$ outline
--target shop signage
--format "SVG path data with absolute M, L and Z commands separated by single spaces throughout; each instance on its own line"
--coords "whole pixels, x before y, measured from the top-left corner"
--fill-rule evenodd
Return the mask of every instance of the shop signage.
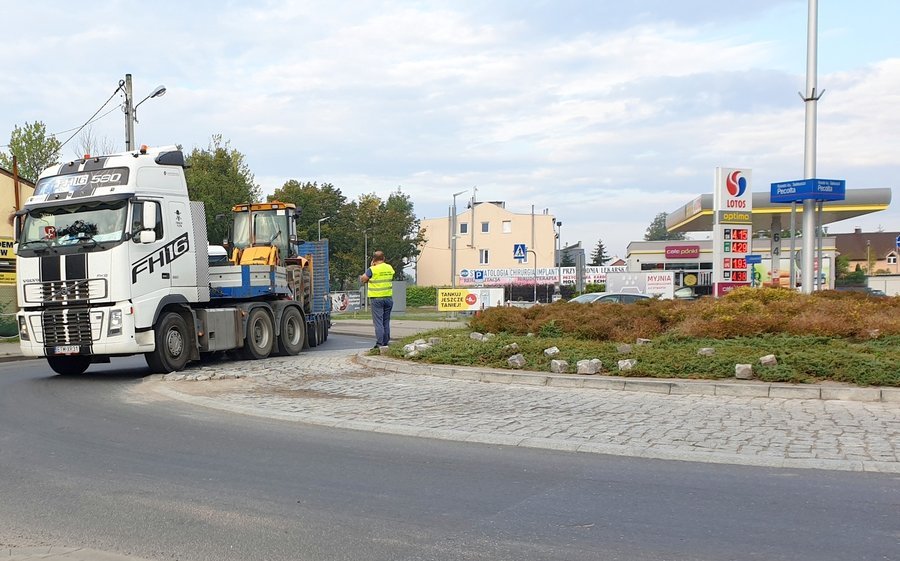
M 681 245 L 677 246 L 665 246 L 665 255 L 667 259 L 697 259 L 700 255 L 700 249 L 699 245 Z

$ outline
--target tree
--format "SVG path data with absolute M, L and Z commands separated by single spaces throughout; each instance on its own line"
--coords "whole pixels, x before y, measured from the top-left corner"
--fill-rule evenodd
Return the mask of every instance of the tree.
M 574 267 L 576 264 L 572 256 L 568 250 L 567 252 L 565 247 L 561 251 L 560 267 Z
M 74 150 L 77 158 L 80 158 L 87 154 L 94 155 L 105 155 L 120 152 L 113 141 L 107 137 L 100 137 L 94 134 L 91 126 L 88 126 L 80 133 Z
M 654 219 L 646 231 L 644 238 L 645 241 L 668 240 L 682 240 L 686 239 L 684 233 L 671 233 L 666 230 L 666 223 L 667 213 L 659 213 Z
M 591 256 L 591 265 L 598 266 L 602 266 L 612 258 L 606 253 L 605 247 L 602 240 L 598 240 L 597 246 Z
M 212 135 L 209 146 L 206 150 L 194 149 L 186 159 L 187 168 L 186 177 L 190 199 L 205 202 L 208 241 L 219 243 L 227 236 L 229 221 L 218 221 L 213 218 L 218 214 L 225 214 L 230 217 L 232 207 L 237 204 L 260 201 L 261 192 L 241 153 L 230 147 L 230 141 L 223 141 L 222 135 Z
M 11 134 L 9 145 L 10 154 L 0 153 L 0 167 L 12 170 L 12 155 L 16 155 L 19 176 L 35 183 L 43 170 L 58 163 L 62 145 L 55 137 L 47 135 L 45 123 L 37 121 L 31 124 L 27 122 L 23 127 L 16 126 Z

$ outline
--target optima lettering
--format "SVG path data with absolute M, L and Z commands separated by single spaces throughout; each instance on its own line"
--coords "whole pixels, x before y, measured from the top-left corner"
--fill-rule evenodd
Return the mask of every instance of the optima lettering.
M 140 273 L 145 272 L 149 274 L 153 274 L 155 270 L 169 264 L 189 251 L 189 243 L 188 234 L 184 233 L 173 241 L 167 244 L 158 251 L 134 263 L 132 267 L 132 283 L 135 284 Z

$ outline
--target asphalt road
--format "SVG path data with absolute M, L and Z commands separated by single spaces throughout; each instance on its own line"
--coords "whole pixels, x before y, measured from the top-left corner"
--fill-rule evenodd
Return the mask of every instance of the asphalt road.
M 139 357 L 94 366 L 85 376 L 55 377 L 42 360 L 0 364 L 0 545 L 15 547 L 38 545 L 80 546 L 160 560 L 335 559 L 372 560 L 633 559 L 900 560 L 900 476 L 861 473 L 784 470 L 634 459 L 427 440 L 324 428 L 245 417 L 168 401 L 140 386 L 148 373 Z M 358 348 L 361 340 L 332 334 L 326 346 Z

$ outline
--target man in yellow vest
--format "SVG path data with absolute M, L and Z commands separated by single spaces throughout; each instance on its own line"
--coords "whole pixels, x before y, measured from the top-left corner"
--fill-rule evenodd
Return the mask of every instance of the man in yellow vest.
M 392 282 L 395 272 L 391 265 L 387 264 L 383 252 L 379 250 L 374 252 L 371 264 L 364 274 L 359 277 L 360 282 L 368 285 L 368 295 L 376 337 L 376 347 L 388 346 L 390 338 L 390 318 L 393 305 L 392 292 Z

